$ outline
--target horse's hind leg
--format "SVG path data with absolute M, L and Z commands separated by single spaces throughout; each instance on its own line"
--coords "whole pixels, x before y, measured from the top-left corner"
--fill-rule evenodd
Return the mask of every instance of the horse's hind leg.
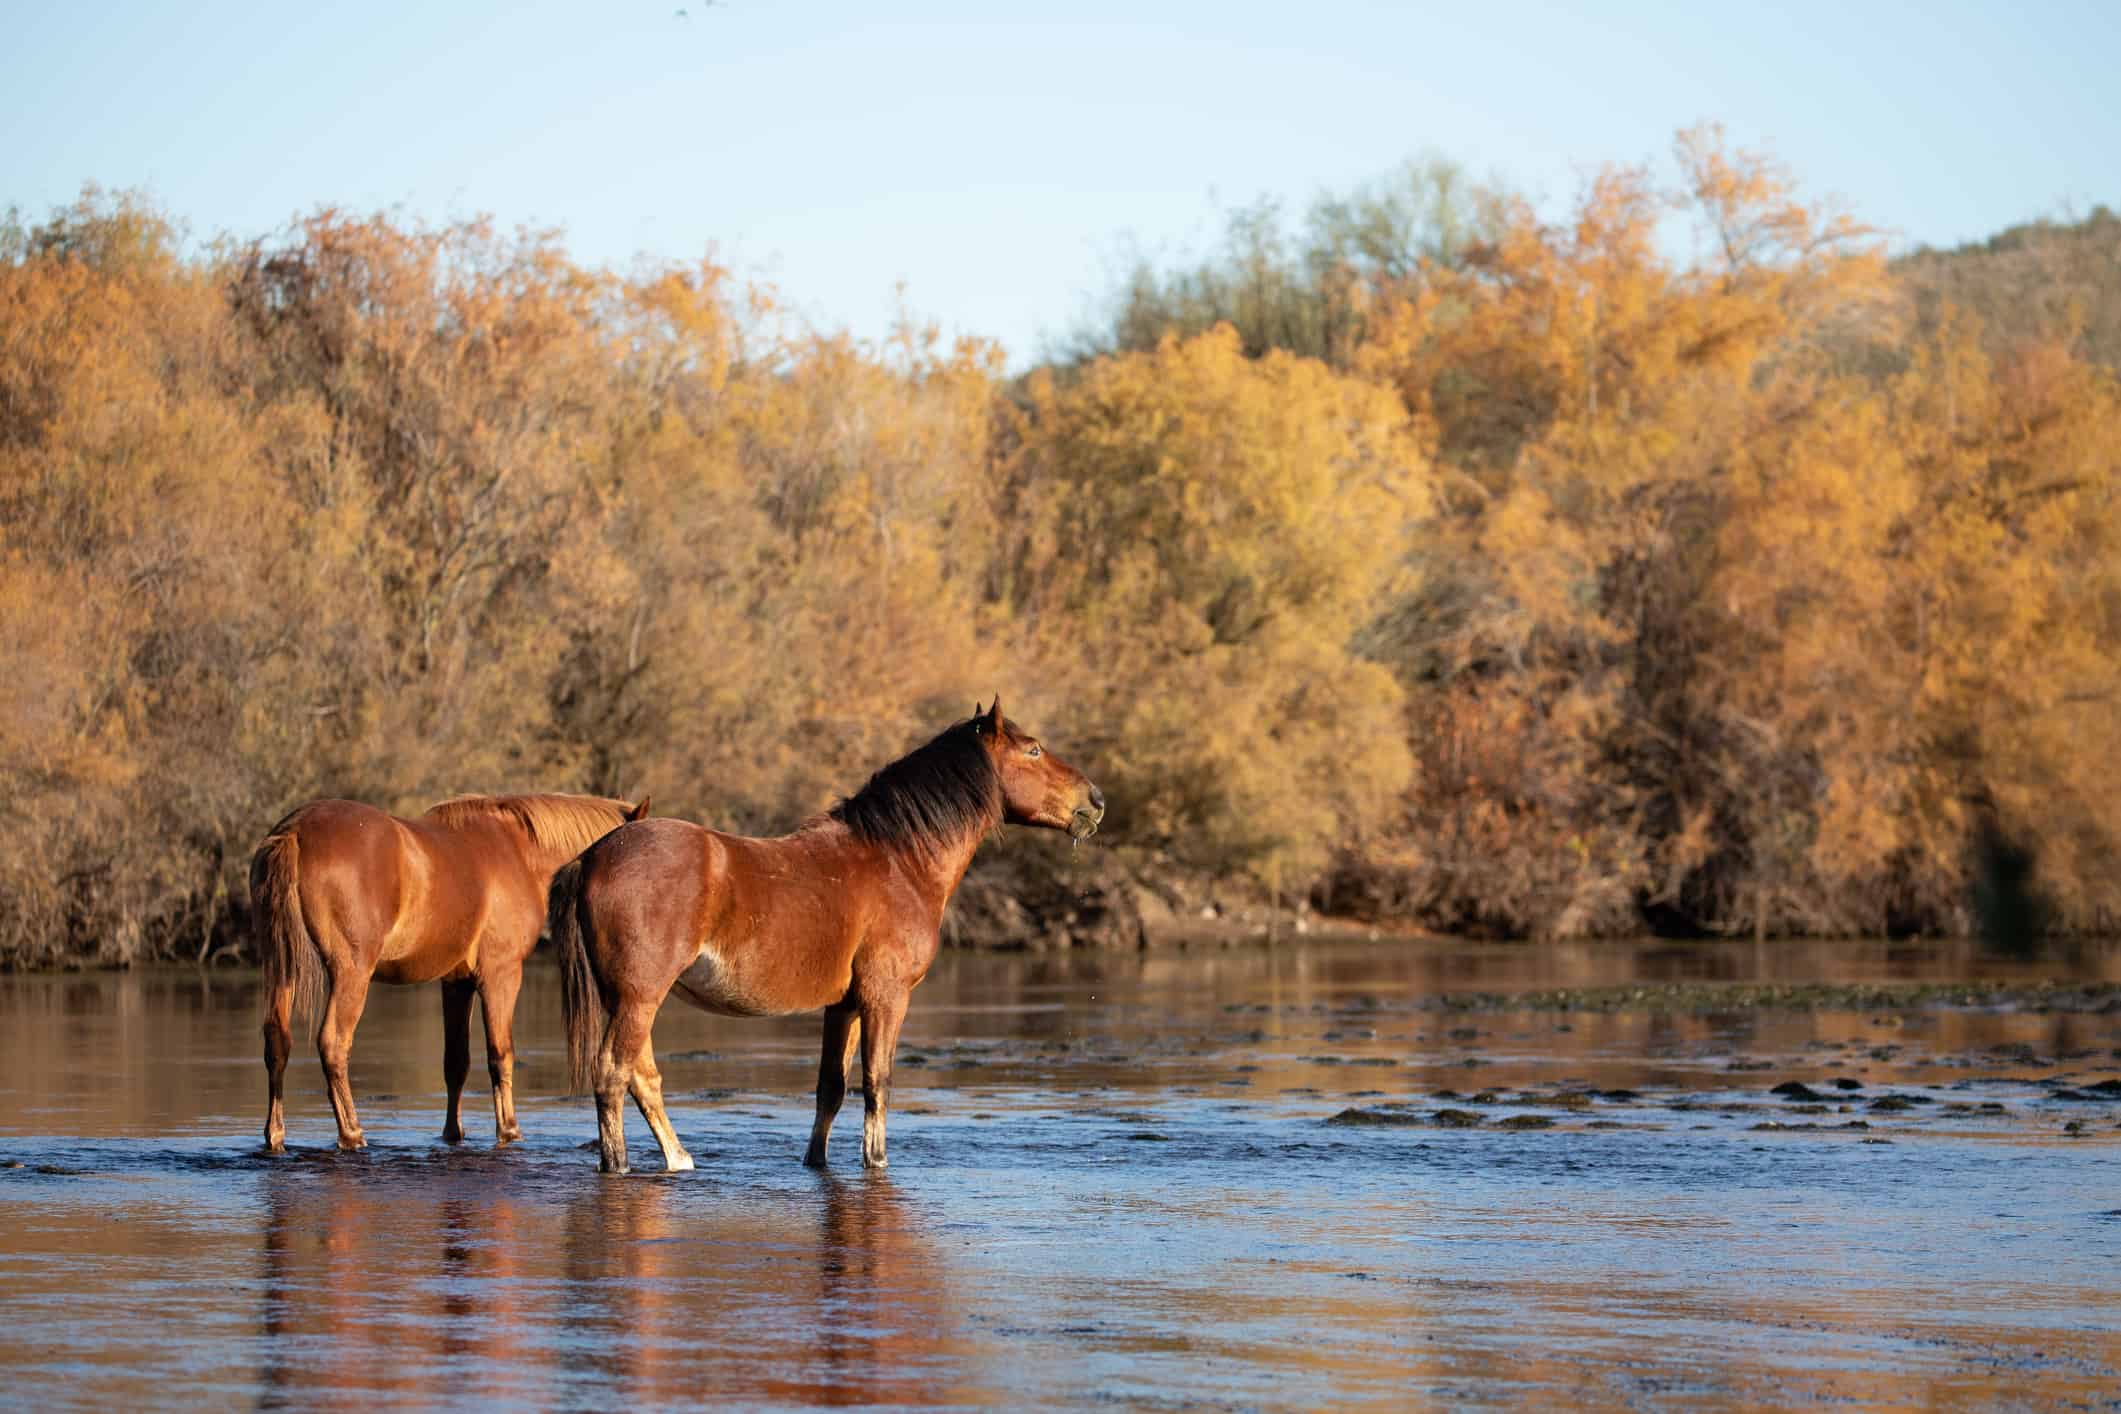
M 268 1070 L 269 1104 L 264 1133 L 267 1151 L 274 1153 L 284 1150 L 283 1083 L 292 1044 L 290 1020 L 293 988 L 291 983 L 284 983 L 273 988 L 269 996 L 263 1028 L 265 1064 Z
M 845 1098 L 847 1074 L 860 1039 L 859 1014 L 853 1007 L 829 1010 L 825 1014 L 814 1127 L 803 1161 L 808 1167 L 821 1168 L 826 1165 L 829 1131 Z
M 445 981 L 441 983 L 444 1021 L 444 1065 L 447 1094 L 447 1106 L 442 1138 L 445 1143 L 456 1144 L 463 1140 L 460 1107 L 469 1067 L 470 1012 L 476 985 L 471 979 Z
M 909 1003 L 909 992 L 902 990 L 861 1004 L 861 1048 L 864 1070 L 863 1085 L 865 1105 L 863 1133 L 863 1161 L 866 1168 L 886 1168 L 886 1114 L 896 1041 Z
M 599 1127 L 601 1171 L 624 1174 L 629 1169 L 623 1129 L 623 1103 L 631 1086 L 632 1074 L 641 1051 L 647 1045 L 656 1008 L 655 1003 L 623 998 L 610 1018 L 597 1055 L 594 1087 Z
M 659 1070 L 654 1060 L 651 1041 L 644 1040 L 637 1057 L 628 1088 L 642 1116 L 653 1132 L 663 1153 L 666 1171 L 688 1171 L 695 1168 L 694 1161 L 678 1140 L 663 1104 Z
M 492 1087 L 496 1126 L 496 1143 L 502 1145 L 521 1140 L 522 1134 L 516 1118 L 512 1089 L 512 1072 L 514 1057 L 512 1034 L 513 1019 L 521 984 L 521 969 L 519 965 L 482 975 L 478 985 L 484 1017 L 489 1071 Z
M 332 975 L 330 994 L 317 1035 L 317 1045 L 338 1126 L 338 1146 L 342 1149 L 365 1148 L 365 1137 L 359 1125 L 351 1090 L 348 1067 L 352 1038 L 365 1005 L 370 976 L 357 965 L 344 967 Z

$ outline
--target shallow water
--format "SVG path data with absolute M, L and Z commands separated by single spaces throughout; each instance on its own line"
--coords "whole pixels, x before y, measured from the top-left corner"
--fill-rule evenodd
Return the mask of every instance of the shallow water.
M 859 1094 L 841 1116 L 830 1175 L 804 1170 L 816 1022 L 736 1022 L 669 1007 L 655 1033 L 673 1119 L 701 1168 L 665 1177 L 644 1125 L 629 1113 L 635 1175 L 599 1176 L 589 1101 L 562 1096 L 556 978 L 540 967 L 524 991 L 518 1087 L 526 1143 L 495 1152 L 478 1065 L 463 1147 L 440 1145 L 440 1005 L 435 989 L 376 988 L 355 1044 L 354 1083 L 371 1149 L 339 1155 L 313 1055 L 290 1068 L 288 1157 L 262 1156 L 256 977 L 229 973 L 0 978 L 0 1403 L 101 1407 L 122 1404 L 955 1404 L 1401 1408 L 1411 1403 L 1750 1408 L 1850 1399 L 1865 1404 L 2121 1408 L 2121 1011 L 1437 1011 L 1435 996 L 1680 979 L 1855 982 L 2053 975 L 2121 981 L 2121 950 L 2004 967 L 1954 947 L 1871 944 L 1517 946 L 1382 944 L 1039 959 L 947 955 L 916 997 L 902 1044 L 888 1175 L 859 1168 Z M 1795 1079 L 1819 1099 L 1771 1094 Z

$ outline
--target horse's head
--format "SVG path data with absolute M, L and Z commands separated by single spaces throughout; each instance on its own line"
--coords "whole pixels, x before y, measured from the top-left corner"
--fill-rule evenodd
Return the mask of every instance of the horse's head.
M 1005 822 L 1064 830 L 1077 840 L 1093 835 L 1106 812 L 1103 793 L 1081 772 L 1003 718 L 998 699 L 984 712 L 975 707 L 973 730 L 989 754 L 1001 783 Z

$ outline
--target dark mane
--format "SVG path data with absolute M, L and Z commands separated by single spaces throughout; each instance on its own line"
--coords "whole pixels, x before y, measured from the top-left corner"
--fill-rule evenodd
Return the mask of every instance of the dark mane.
M 924 851 L 944 848 L 971 834 L 983 834 L 999 825 L 1003 810 L 1000 779 L 977 733 L 975 720 L 955 724 L 918 749 L 877 771 L 859 791 L 835 805 L 828 814 L 862 840 L 873 843 L 910 846 Z

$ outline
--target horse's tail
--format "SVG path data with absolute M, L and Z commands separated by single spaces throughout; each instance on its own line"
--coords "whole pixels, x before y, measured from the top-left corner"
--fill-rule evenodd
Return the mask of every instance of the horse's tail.
M 580 914 L 583 862 L 580 856 L 556 872 L 548 895 L 548 926 L 559 960 L 563 1014 L 567 1040 L 570 1093 L 579 1093 L 592 1086 L 594 1062 L 603 1027 L 604 1007 L 582 929 Z
M 321 1015 L 328 990 L 323 957 L 303 917 L 299 896 L 299 843 L 291 823 L 267 838 L 252 857 L 250 878 L 254 934 L 265 976 L 268 1010 L 281 988 L 292 990 L 292 1019 Z

